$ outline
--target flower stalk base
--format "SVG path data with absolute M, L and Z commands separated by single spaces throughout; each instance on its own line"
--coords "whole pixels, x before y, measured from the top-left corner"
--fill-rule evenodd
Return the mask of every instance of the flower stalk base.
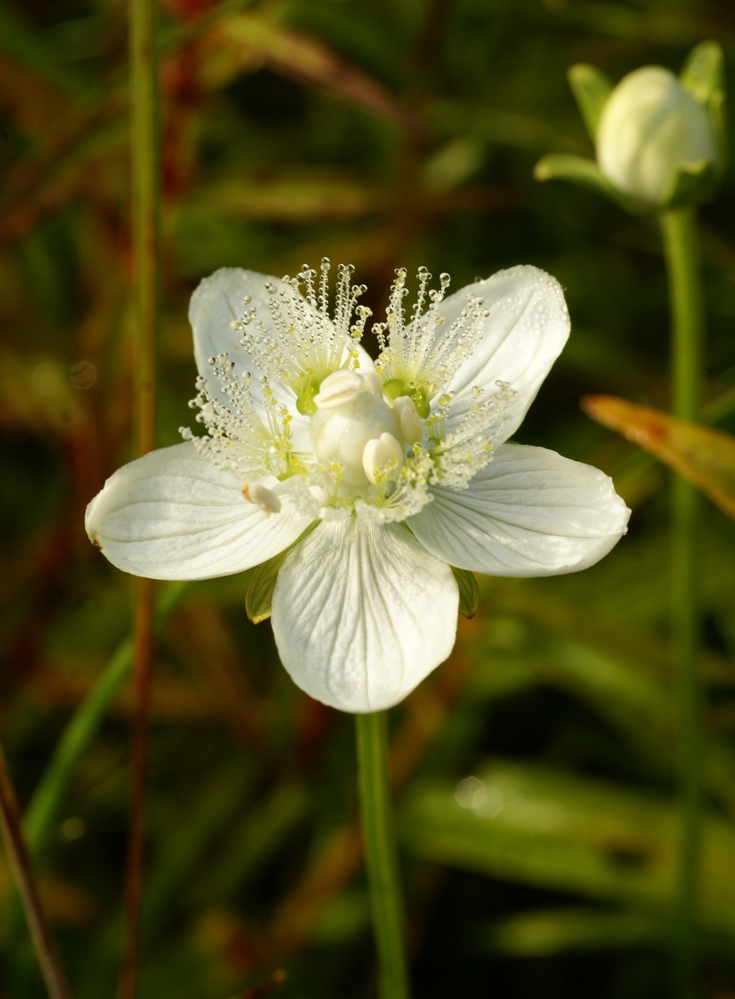
M 356 721 L 361 818 L 373 924 L 378 954 L 380 999 L 406 999 L 410 998 L 404 939 L 403 915 L 396 852 L 388 768 L 387 716 L 385 712 L 356 715 Z

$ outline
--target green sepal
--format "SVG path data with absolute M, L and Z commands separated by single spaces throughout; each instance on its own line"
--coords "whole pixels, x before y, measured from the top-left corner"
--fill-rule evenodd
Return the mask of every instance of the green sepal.
M 716 166 L 720 179 L 724 174 L 728 156 L 728 139 L 726 129 L 726 107 L 724 90 L 720 90 L 711 96 L 708 102 L 708 109 L 710 120 L 715 136 L 718 158 L 718 162 Z
M 640 214 L 650 211 L 652 207 L 639 202 L 623 194 L 603 176 L 595 161 L 580 156 L 565 154 L 553 154 L 543 157 L 534 167 L 534 178 L 543 181 L 557 179 L 566 180 L 591 190 L 611 200 L 631 213 Z
M 702 159 L 693 164 L 687 164 L 678 170 L 668 190 L 662 199 L 660 207 L 664 209 L 669 209 L 687 205 L 693 205 L 709 200 L 715 193 L 719 184 L 720 172 L 712 161 Z
M 479 598 L 479 587 L 476 579 L 472 571 L 451 567 L 453 574 L 458 586 L 459 592 L 459 613 L 466 618 L 472 618 L 477 610 Z
M 712 165 L 710 170 L 696 163 L 688 172 L 693 176 L 676 180 L 666 201 L 666 208 L 683 203 L 695 203 L 705 201 L 712 197 L 724 173 L 728 150 L 725 116 L 725 97 L 724 60 L 721 46 L 716 41 L 706 41 L 695 47 L 687 58 L 680 75 L 681 84 L 691 96 L 706 108 L 717 147 L 717 163 Z
M 724 93 L 724 67 L 722 47 L 716 41 L 705 41 L 694 48 L 687 58 L 680 74 L 680 81 L 682 85 L 691 95 L 694 99 L 703 104 L 708 104 L 715 95 Z
M 578 64 L 571 67 L 568 71 L 568 80 L 577 104 L 591 139 L 595 142 L 600 118 L 604 107 L 613 89 L 613 82 L 609 77 L 597 68 L 587 64 Z
M 288 553 L 288 549 L 278 555 L 259 565 L 252 572 L 246 593 L 245 604 L 247 616 L 253 624 L 257 624 L 270 618 L 272 610 L 272 600 L 278 573 Z
M 245 600 L 246 613 L 252 623 L 257 624 L 269 618 L 272 612 L 272 600 L 278 574 L 286 558 L 293 548 L 301 542 L 315 527 L 316 523 L 309 527 L 295 542 L 279 554 L 255 567 L 250 577 Z

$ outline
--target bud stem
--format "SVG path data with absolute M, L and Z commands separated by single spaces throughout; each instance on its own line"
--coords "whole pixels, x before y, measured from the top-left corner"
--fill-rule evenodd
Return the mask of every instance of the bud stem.
M 704 707 L 704 692 L 698 670 L 698 650 L 700 642 L 701 612 L 698 582 L 699 496 L 695 486 L 678 476 L 673 481 L 672 566 L 672 639 L 678 675 L 680 728 L 679 747 L 679 789 L 681 812 L 677 883 L 674 904 L 674 931 L 676 994 L 680 999 L 689 999 L 696 994 L 698 888 L 702 801 L 701 776 L 703 751 L 702 718 Z M 682 419 L 698 420 L 702 371 L 702 346 L 704 331 L 704 308 L 701 286 L 695 212 L 690 207 L 662 212 L 660 216 L 668 275 L 672 328 L 672 401 L 674 414 Z

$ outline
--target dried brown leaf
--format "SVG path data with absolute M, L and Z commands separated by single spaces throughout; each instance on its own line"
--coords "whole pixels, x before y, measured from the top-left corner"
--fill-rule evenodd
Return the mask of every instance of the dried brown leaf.
M 656 409 L 631 403 L 615 397 L 593 396 L 583 400 L 583 408 L 594 419 L 619 433 L 649 452 L 700 488 L 709 498 L 729 515 L 735 518 L 735 438 L 721 431 L 677 418 Z

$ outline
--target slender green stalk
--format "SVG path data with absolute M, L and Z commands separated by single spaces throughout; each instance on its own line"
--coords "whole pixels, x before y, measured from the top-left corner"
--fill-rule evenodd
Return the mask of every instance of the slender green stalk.
M 23 907 L 36 956 L 51 999 L 68 999 L 69 993 L 65 979 L 42 908 L 28 848 L 24 838 L 17 799 L 3 749 L 0 744 L 0 831 L 10 867 Z
M 701 826 L 702 717 L 704 705 L 704 694 L 698 667 L 701 616 L 699 586 L 698 545 L 699 496 L 695 486 L 676 476 L 673 486 L 672 589 L 672 635 L 678 670 L 680 724 L 679 783 L 681 803 L 681 820 L 678 873 L 675 902 L 674 942 L 676 950 L 677 994 L 683 999 L 696 995 L 698 881 Z M 695 215 L 689 207 L 662 212 L 661 221 L 668 275 L 672 324 L 672 402 L 674 415 L 687 420 L 698 420 L 701 388 L 704 316 Z
M 158 306 L 158 268 L 159 194 L 157 120 L 157 71 L 155 24 L 156 0 L 130 0 L 130 18 L 131 113 L 134 274 L 136 313 L 135 358 L 137 437 L 139 454 L 149 452 L 154 445 L 155 348 Z M 136 990 L 143 849 L 144 808 L 147 773 L 147 730 L 153 630 L 153 589 L 151 580 L 139 579 L 135 588 L 134 667 L 135 704 L 132 739 L 133 786 L 125 879 L 125 932 L 118 994 L 120 999 L 134 999 Z
M 387 717 L 385 712 L 356 715 L 360 799 L 362 825 L 372 913 L 378 956 L 381 999 L 410 999 L 405 951 L 403 917 L 388 771 Z

